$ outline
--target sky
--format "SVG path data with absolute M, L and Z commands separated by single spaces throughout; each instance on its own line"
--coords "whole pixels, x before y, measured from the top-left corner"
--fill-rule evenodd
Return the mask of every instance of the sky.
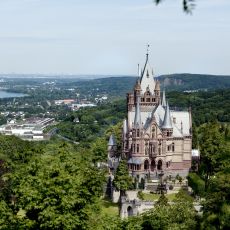
M 162 4 L 156 6 L 152 0 L 0 0 L 0 73 L 70 74 L 137 75 L 137 64 L 144 65 L 147 44 L 149 44 L 149 58 L 154 70 L 155 75 L 178 73 L 196 73 L 230 75 L 230 0 L 196 0 L 196 5 L 192 15 L 185 14 L 182 9 L 182 0 L 164 0 Z

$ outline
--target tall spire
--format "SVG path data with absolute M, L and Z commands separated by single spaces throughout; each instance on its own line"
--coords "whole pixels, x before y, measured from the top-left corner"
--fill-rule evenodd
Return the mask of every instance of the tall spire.
M 165 94 L 165 90 L 164 88 L 163 93 L 161 104 L 165 109 L 166 106 L 166 99 Z
M 166 106 L 165 112 L 164 119 L 162 127 L 164 129 L 172 129 L 172 124 L 171 119 L 169 105 L 167 101 Z
M 141 84 L 141 88 L 143 93 L 144 93 L 148 85 L 149 85 L 150 91 L 153 95 L 154 94 L 155 84 L 155 82 L 153 78 L 153 72 L 151 67 L 149 63 L 149 45 L 147 45 L 146 59 L 144 67 L 142 72 L 141 73 L 141 81 L 140 79 Z
M 139 126 L 140 128 L 141 124 L 141 119 L 140 104 L 140 96 L 137 96 L 136 101 L 135 111 L 134 126 L 137 127 Z

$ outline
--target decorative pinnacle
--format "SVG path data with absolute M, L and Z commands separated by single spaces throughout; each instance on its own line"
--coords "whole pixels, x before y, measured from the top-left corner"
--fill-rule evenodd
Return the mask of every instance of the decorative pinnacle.
M 146 55 L 148 58 L 149 53 L 149 49 L 150 45 L 148 43 L 147 45 L 147 51 Z

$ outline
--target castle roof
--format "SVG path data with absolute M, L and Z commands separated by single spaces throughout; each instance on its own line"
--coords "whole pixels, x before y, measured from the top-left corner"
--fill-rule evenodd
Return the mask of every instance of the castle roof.
M 163 90 L 163 92 L 161 104 L 163 107 L 166 107 L 166 103 L 165 90 Z
M 142 70 L 141 77 L 141 85 L 142 93 L 144 93 L 145 92 L 147 87 L 149 87 L 150 92 L 153 94 L 154 94 L 155 84 L 155 82 L 153 78 L 153 69 L 150 67 L 149 62 L 148 53 L 146 56 L 146 60 L 143 71 Z
M 169 105 L 167 101 L 166 106 L 164 118 L 164 120 L 161 128 L 166 129 L 171 129 L 172 127 L 172 123 L 171 119 Z
M 112 133 L 109 139 L 108 146 L 116 146 L 116 140 L 113 134 Z
M 135 107 L 135 111 L 134 124 L 135 127 L 140 127 L 142 123 L 141 122 L 141 117 L 140 104 L 139 99 L 140 101 L 140 97 L 137 97 L 137 102 Z

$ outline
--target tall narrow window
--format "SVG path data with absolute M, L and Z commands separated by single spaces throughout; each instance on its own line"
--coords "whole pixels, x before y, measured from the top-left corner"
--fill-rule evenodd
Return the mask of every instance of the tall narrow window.
M 135 144 L 133 144 L 133 151 L 135 154 Z
M 137 144 L 137 153 L 139 153 L 139 144 Z
M 145 160 L 144 165 L 144 169 L 147 170 L 149 169 L 149 164 L 148 160 Z
M 145 145 L 145 155 L 148 155 L 148 142 L 146 140 Z
M 175 149 L 175 145 L 176 144 L 172 143 L 172 150 L 174 153 Z
M 158 154 L 161 155 L 161 148 L 158 149 Z
M 140 131 L 141 130 L 137 129 L 137 137 L 141 136 L 140 135 Z

